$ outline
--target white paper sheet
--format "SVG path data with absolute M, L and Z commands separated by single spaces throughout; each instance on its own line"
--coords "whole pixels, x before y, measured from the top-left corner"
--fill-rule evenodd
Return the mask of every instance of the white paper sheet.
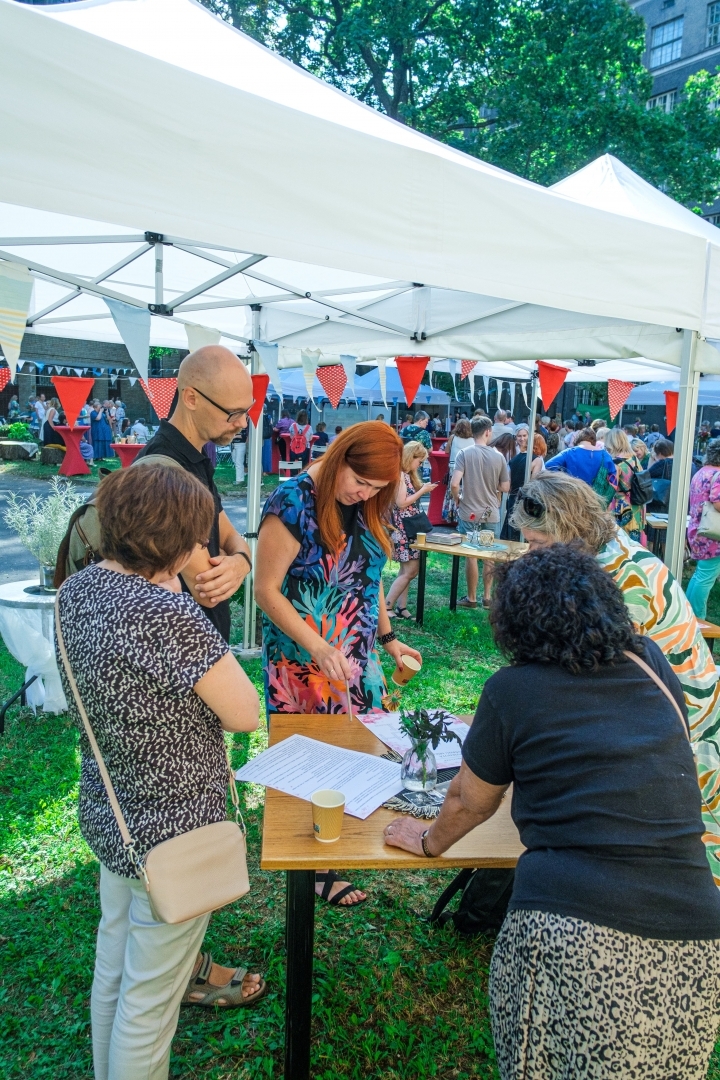
M 365 819 L 384 802 L 401 790 L 400 765 L 374 756 L 330 745 L 295 733 L 259 755 L 240 769 L 235 775 L 237 780 L 252 782 L 276 789 L 307 801 L 316 790 L 331 789 L 341 791 L 346 797 L 345 812 L 358 818 Z
M 400 712 L 393 712 L 372 711 L 357 718 L 387 746 L 402 756 L 412 745 L 409 737 L 401 731 L 399 726 Z M 449 742 L 441 742 L 433 752 L 439 769 L 459 767 L 462 761 L 462 748 L 454 739 Z M 468 725 L 456 717 L 452 717 L 450 730 L 456 733 L 463 743 L 469 729 Z M 444 713 L 448 717 L 452 714 Z

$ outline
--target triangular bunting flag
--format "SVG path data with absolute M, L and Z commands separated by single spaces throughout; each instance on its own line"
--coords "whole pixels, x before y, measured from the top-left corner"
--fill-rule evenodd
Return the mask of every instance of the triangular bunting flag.
M 0 392 L 4 389 L 7 384 L 11 381 L 11 372 L 9 367 L 0 367 Z
M 557 396 L 568 374 L 569 369 L 538 360 L 537 365 L 539 378 L 540 392 L 543 408 L 547 411 Z
M 266 399 L 267 390 L 270 380 L 269 375 L 265 374 L 256 374 L 251 376 L 253 388 L 253 404 L 248 413 L 248 418 L 256 428 Z
M 677 416 L 679 396 L 679 392 L 675 391 L 665 390 L 664 393 L 666 409 L 666 428 L 668 436 L 675 429 L 677 421 Z
M 613 379 L 609 379 L 607 384 L 609 409 L 611 420 L 614 420 L 622 408 L 626 401 L 635 384 L 634 383 Z
M 489 377 L 485 375 L 482 375 L 482 380 L 484 392 L 484 397 L 485 401 L 484 408 L 485 406 L 485 411 L 489 413 Z
M 152 378 L 147 380 L 147 386 L 146 391 L 155 411 L 160 419 L 167 419 L 177 388 L 177 378 Z
M 477 361 L 467 360 L 460 360 L 461 368 L 461 376 L 463 379 L 468 378 L 470 374 L 477 365 Z
M 348 390 L 348 394 L 357 402 L 354 386 L 354 381 L 357 358 L 354 356 L 345 354 L 340 356 L 340 360 L 346 376 Z
M 528 384 L 522 382 L 520 385 L 525 406 L 529 409 L 529 404 L 527 392 L 527 388 Z
M 380 390 L 382 399 L 385 406 L 387 407 L 386 374 L 386 367 L 387 357 L 377 357 L 376 361 L 378 370 Z
M 185 327 L 188 344 L 188 348 L 191 353 L 204 346 L 219 344 L 221 337 L 220 331 L 203 326 L 203 325 L 191 323 L 185 323 Z
M 137 377 L 129 377 L 128 380 L 130 384 L 131 387 L 135 387 L 134 386 L 138 380 L 137 381 Z
M 0 344 L 13 377 L 16 373 L 20 350 L 32 297 L 33 280 L 28 270 L 24 266 L 1 263 L 0 268 Z
M 333 409 L 337 409 L 344 390 L 347 384 L 347 378 L 344 369 L 342 365 L 318 366 L 316 373 L 318 380 L 325 391 L 329 399 Z
M 456 359 L 448 359 L 448 367 L 449 373 L 453 379 L 453 382 L 455 382 L 457 378 L 459 366 L 460 362 Z
M 52 380 L 65 413 L 68 426 L 72 428 L 75 424 L 82 408 L 92 391 L 94 383 L 94 378 L 83 378 L 68 376 L 61 376 L 55 375 Z
M 516 390 L 516 383 L 512 380 L 509 385 L 510 401 L 510 415 L 514 417 L 514 406 Z
M 255 341 L 254 347 L 258 354 L 275 392 L 281 397 L 283 393 L 280 373 L 278 367 L 278 345 Z
M 148 379 L 148 368 L 150 341 L 151 315 L 148 309 L 133 306 L 117 300 L 105 298 L 105 302 L 109 309 L 119 333 L 142 379 Z
M 401 383 L 404 391 L 407 405 L 410 406 L 415 400 L 423 376 L 430 358 L 426 356 L 399 356 L 395 358 Z
M 301 357 L 304 379 L 307 391 L 308 398 L 314 401 L 313 392 L 313 384 L 321 353 L 320 350 L 301 350 Z

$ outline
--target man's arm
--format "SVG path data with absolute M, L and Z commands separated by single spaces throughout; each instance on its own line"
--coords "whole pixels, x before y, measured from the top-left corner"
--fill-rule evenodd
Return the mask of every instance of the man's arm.
M 209 556 L 206 548 L 197 548 L 190 561 L 183 571 L 182 577 L 194 598 L 203 606 L 212 607 L 234 595 L 251 568 L 250 551 L 246 542 L 233 526 L 225 512 L 221 511 L 219 518 L 219 527 L 221 554 L 215 557 Z
M 452 475 L 450 488 L 452 497 L 457 505 L 460 500 L 460 485 L 463 475 L 463 471 L 456 468 Z

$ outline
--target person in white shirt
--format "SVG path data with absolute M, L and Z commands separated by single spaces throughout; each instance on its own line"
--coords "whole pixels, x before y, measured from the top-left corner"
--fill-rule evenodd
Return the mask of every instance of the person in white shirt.
M 34 403 L 33 407 L 36 413 L 41 430 L 46 418 L 46 414 L 47 410 L 45 396 L 44 394 L 40 394 Z
M 494 416 L 494 422 L 491 429 L 490 440 L 502 434 L 507 430 L 506 426 L 507 422 L 507 414 L 504 410 L 498 409 Z
M 149 431 L 145 424 L 144 418 L 140 418 L 134 423 L 130 429 L 130 434 L 134 435 L 137 439 L 138 443 L 147 443 L 149 436 Z

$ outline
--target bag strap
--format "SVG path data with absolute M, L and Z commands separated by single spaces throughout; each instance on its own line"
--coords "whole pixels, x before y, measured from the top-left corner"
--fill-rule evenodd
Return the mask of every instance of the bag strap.
M 624 655 L 634 661 L 653 681 L 663 693 L 672 705 L 680 719 L 683 731 L 690 743 L 690 737 L 686 721 L 676 700 L 669 689 L 652 668 L 641 658 L 636 654 L 632 653 L 628 650 L 624 650 Z
M 437 901 L 429 917 L 428 921 L 432 924 L 436 923 L 449 903 L 456 894 L 465 889 L 470 879 L 475 872 L 474 868 L 465 868 L 458 874 L 443 892 Z

